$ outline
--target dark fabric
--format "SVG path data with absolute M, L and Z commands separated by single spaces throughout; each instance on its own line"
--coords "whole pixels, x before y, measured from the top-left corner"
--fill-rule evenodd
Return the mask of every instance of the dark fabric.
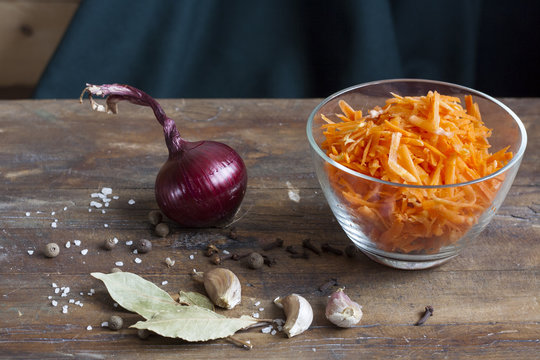
M 514 28 L 498 26 L 503 20 L 506 25 L 520 23 L 520 33 L 529 31 L 529 38 L 538 39 L 535 12 L 540 7 L 533 2 L 523 1 L 521 6 L 532 8 L 525 15 L 531 24 L 506 17 L 498 18 L 497 1 L 466 0 L 444 1 L 420 0 L 342 0 L 338 1 L 318 0 L 177 0 L 83 0 L 64 37 L 42 77 L 35 92 L 35 98 L 76 98 L 86 83 L 126 83 L 142 89 L 155 97 L 211 98 L 256 97 L 323 97 L 348 86 L 372 80 L 403 77 L 425 78 L 453 82 L 479 89 L 495 96 L 540 95 L 537 84 L 539 56 L 538 42 L 527 45 L 529 58 L 523 63 L 521 41 L 514 41 L 511 54 L 501 51 L 501 46 L 490 34 L 492 30 L 511 39 Z M 513 78 L 502 82 L 508 72 Z M 506 8 L 516 9 L 514 3 Z M 528 76 L 520 75 L 528 70 Z

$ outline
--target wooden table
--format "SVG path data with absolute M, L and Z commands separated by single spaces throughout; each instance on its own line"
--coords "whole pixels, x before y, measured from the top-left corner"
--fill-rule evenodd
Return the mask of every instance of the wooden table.
M 252 341 L 253 350 L 245 351 L 224 340 L 194 343 L 154 336 L 145 341 L 138 338 L 135 329 L 110 330 L 100 325 L 115 313 L 121 315 L 129 326 L 141 318 L 115 306 L 102 283 L 88 275 L 94 271 L 107 272 L 122 260 L 124 271 L 135 272 L 173 294 L 180 290 L 203 291 L 189 276 L 193 269 L 204 271 L 214 267 L 202 253 L 212 240 L 230 252 L 261 251 L 261 246 L 280 237 L 289 245 L 299 246 L 304 238 L 345 248 L 350 242 L 332 216 L 313 173 L 305 130 L 306 119 L 318 100 L 162 100 L 167 115 L 175 119 L 182 135 L 189 139 L 211 139 L 226 142 L 240 153 L 248 166 L 249 186 L 238 220 L 234 223 L 237 239 L 230 238 L 230 229 L 182 229 L 172 224 L 169 237 L 156 237 L 146 215 L 157 206 L 154 199 L 154 179 L 167 154 L 161 129 L 149 109 L 122 103 L 118 116 L 91 112 L 87 100 L 83 106 L 75 100 L 49 101 L 0 101 L 0 358 L 19 359 L 75 358 L 80 359 L 121 358 L 259 358 L 396 358 L 525 359 L 540 358 L 540 213 L 539 173 L 540 99 L 502 99 L 523 119 L 529 134 L 528 148 L 520 170 L 507 199 L 487 229 L 460 256 L 437 268 L 420 271 L 402 271 L 384 267 L 362 255 L 352 258 L 330 254 L 295 260 L 282 248 L 266 252 L 276 259 L 276 266 L 250 270 L 240 261 L 228 261 L 224 264 L 238 275 L 243 285 L 243 304 L 225 314 L 233 316 L 258 312 L 263 318 L 284 318 L 281 310 L 271 303 L 276 296 L 295 292 L 309 299 L 316 315 L 309 331 L 290 340 L 281 333 L 273 335 L 253 329 L 235 335 L 240 339 Z M 338 329 L 325 320 L 324 311 L 328 293 L 318 289 L 330 279 L 336 279 L 352 298 L 363 305 L 364 316 L 359 326 L 349 329 Z M 92 193 L 100 192 L 103 187 L 112 187 L 110 206 L 99 209 L 90 206 Z M 152 252 L 135 256 L 126 242 L 143 238 L 153 240 Z M 59 257 L 45 258 L 41 249 L 51 241 L 62 246 Z M 428 304 L 434 306 L 434 315 L 422 326 L 414 326 Z M 117 237 L 120 243 L 112 252 L 102 249 L 104 239 Z M 300 201 L 292 201 L 288 191 L 297 191 Z M 177 261 L 171 268 L 164 264 L 167 256 Z M 63 289 L 56 294 L 52 283 Z

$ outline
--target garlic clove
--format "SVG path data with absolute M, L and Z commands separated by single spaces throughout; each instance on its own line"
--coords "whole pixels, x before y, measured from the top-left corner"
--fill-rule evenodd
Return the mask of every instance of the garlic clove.
M 359 323 L 363 315 L 361 307 L 359 304 L 353 301 L 344 293 L 343 289 L 339 289 L 331 295 L 327 304 L 325 314 L 327 319 L 334 324 L 340 327 L 345 327 L 343 328 L 351 327 Z
M 233 272 L 224 268 L 216 268 L 208 272 L 205 272 L 203 276 L 203 282 L 206 292 L 214 304 L 220 307 L 228 309 L 232 309 L 241 302 L 241 285 L 239 280 Z
M 305 298 L 296 294 L 292 294 L 283 298 L 279 297 L 274 300 L 274 303 L 279 307 L 283 308 L 286 317 L 286 321 L 283 327 L 283 330 L 289 338 L 300 334 L 309 328 L 313 320 L 313 311 L 311 306 Z

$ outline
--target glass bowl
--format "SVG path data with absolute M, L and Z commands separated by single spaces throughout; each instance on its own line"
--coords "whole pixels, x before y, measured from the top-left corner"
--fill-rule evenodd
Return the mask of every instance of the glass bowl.
M 348 88 L 331 95 L 319 104 L 310 115 L 307 124 L 307 136 L 309 141 L 316 174 L 323 192 L 334 215 L 345 233 L 360 250 L 373 260 L 393 268 L 413 270 L 437 266 L 458 255 L 460 251 L 473 241 L 488 224 L 503 202 L 516 175 L 526 148 L 527 138 L 525 127 L 515 113 L 499 101 L 478 91 L 454 84 L 420 79 L 396 79 L 366 83 Z M 489 140 L 491 154 L 507 146 L 513 155 L 506 165 L 490 175 L 470 181 L 456 184 L 425 186 L 389 182 L 357 172 L 333 160 L 320 145 L 325 139 L 322 127 L 326 123 L 321 115 L 332 117 L 341 112 L 338 102 L 343 99 L 354 109 L 366 114 L 376 106 L 383 107 L 392 93 L 404 96 L 425 96 L 429 91 L 436 91 L 440 94 L 458 97 L 465 108 L 464 95 L 470 95 L 478 105 L 485 126 L 493 131 Z M 428 233 L 412 230 L 403 236 L 402 227 L 394 230 L 396 213 L 394 209 L 401 204 L 413 206 L 402 199 L 403 194 L 422 193 L 414 205 L 427 208 L 435 200 L 445 202 L 445 194 L 457 189 L 465 194 L 474 194 L 486 186 L 493 190 L 492 195 L 482 202 L 475 200 L 469 201 L 457 215 L 462 223 L 458 226 L 450 223 Z M 437 222 L 445 208 L 430 206 L 421 228 Z M 402 218 L 408 229 L 415 229 L 416 218 L 410 217 Z M 344 186 L 348 189 L 345 196 Z

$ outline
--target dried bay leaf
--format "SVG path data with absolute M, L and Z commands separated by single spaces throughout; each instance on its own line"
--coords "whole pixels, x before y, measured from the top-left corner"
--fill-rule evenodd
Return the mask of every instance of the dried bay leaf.
M 158 311 L 174 309 L 181 307 L 169 294 L 151 282 L 146 280 L 135 274 L 128 272 L 119 272 L 107 274 L 95 272 L 90 274 L 99 280 L 103 281 L 111 297 L 121 306 L 127 310 L 138 313 L 146 319 L 152 318 Z
M 195 292 L 189 292 L 179 291 L 179 296 L 178 303 L 185 305 L 194 305 L 214 311 L 214 305 L 210 299 L 206 296 L 202 294 Z
M 239 330 L 247 328 L 258 323 L 257 319 L 245 315 L 239 318 L 229 318 L 214 312 L 208 309 L 194 305 L 182 306 L 176 308 L 158 312 L 150 319 L 145 321 L 140 321 L 130 327 L 140 329 L 147 329 L 165 337 L 180 338 L 190 342 L 201 341 L 223 338 L 231 336 Z

